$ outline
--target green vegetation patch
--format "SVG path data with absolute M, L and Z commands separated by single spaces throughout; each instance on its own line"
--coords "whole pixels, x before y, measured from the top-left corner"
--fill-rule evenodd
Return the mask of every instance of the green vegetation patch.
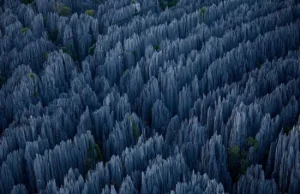
M 95 15 L 95 11 L 91 9 L 90 10 L 86 10 L 85 13 L 86 14 L 90 16 L 94 16 Z
M 63 52 L 64 53 L 65 53 L 71 56 L 71 57 L 74 61 L 78 60 L 78 58 L 76 54 L 72 52 L 67 48 L 65 47 L 61 47 L 61 48 Z
M 168 1 L 167 6 L 170 7 L 176 6 L 179 1 L 180 0 L 170 0 L 172 1 Z
M 137 125 L 135 121 L 132 121 L 132 127 L 135 138 L 138 138 L 140 136 L 139 131 Z
M 249 137 L 247 140 L 247 143 L 248 147 L 254 147 L 254 149 L 258 149 L 259 145 L 258 141 L 254 138 L 253 137 Z
M 162 10 L 165 10 L 167 6 L 165 2 L 162 0 L 157 1 L 159 2 L 159 6 L 160 6 Z
M 206 11 L 206 7 L 202 7 L 200 10 L 200 13 L 202 17 L 203 22 L 204 20 Z
M 26 27 L 22 28 L 20 31 L 21 33 L 25 33 L 30 29 Z
M 88 51 L 89 55 L 93 55 L 96 47 L 96 43 L 95 43 L 90 47 L 89 47 Z
M 230 148 L 229 148 L 227 153 L 228 155 L 228 171 L 229 171 L 234 182 L 236 182 L 239 178 L 239 177 L 245 173 L 248 165 L 247 162 L 247 152 L 243 150 L 239 150 L 241 149 L 236 145 Z
M 170 8 L 171 7 L 176 6 L 179 1 L 180 0 L 166 0 L 168 1 L 162 0 L 157 1 L 159 2 L 159 5 L 163 11 L 164 10 L 168 7 Z
M 72 14 L 72 9 L 69 7 L 65 5 L 63 6 L 62 6 L 59 13 L 63 16 L 68 16 Z
M 32 72 L 28 74 L 28 77 L 32 79 L 35 79 L 36 76 L 34 72 L 33 74 Z
M 48 58 L 48 53 L 46 51 L 44 54 L 44 60 L 47 60 Z
M 153 49 L 156 51 L 158 51 L 160 48 L 158 44 L 154 44 L 156 45 L 153 45 Z
M 63 3 L 59 2 L 54 2 L 56 3 L 53 3 L 52 7 L 53 11 L 57 12 L 58 13 L 63 16 L 68 16 L 72 14 L 72 9 L 68 6 Z
M 87 156 L 84 161 L 84 166 L 85 174 L 91 169 L 95 167 L 96 163 L 100 161 L 103 161 L 103 159 L 101 151 L 98 145 L 97 144 L 92 142 L 92 140 L 89 140 L 89 147 L 87 151 Z

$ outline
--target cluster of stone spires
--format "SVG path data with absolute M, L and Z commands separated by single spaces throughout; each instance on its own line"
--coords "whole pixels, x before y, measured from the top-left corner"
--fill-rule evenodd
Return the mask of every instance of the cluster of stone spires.
M 0 11 L 0 193 L 22 194 L 29 193 L 52 194 L 146 193 L 199 194 L 221 193 L 252 194 L 285 193 L 296 194 L 300 191 L 300 65 L 300 3 L 296 0 L 181 0 L 166 8 L 161 8 L 162 1 L 150 0 L 32 0 L 2 0 Z

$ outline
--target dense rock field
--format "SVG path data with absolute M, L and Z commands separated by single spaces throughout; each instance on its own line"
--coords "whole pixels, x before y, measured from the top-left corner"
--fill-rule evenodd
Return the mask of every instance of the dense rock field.
M 296 0 L 0 0 L 0 194 L 165 194 L 219 194 L 223 193 L 242 194 L 300 194 L 300 2 Z

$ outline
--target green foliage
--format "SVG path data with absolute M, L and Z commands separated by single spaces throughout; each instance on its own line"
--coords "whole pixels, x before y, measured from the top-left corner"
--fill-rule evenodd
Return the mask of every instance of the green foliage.
M 34 0 L 21 0 L 21 3 L 26 4 L 30 4 L 34 2 Z
M 240 148 L 236 145 L 232 147 L 229 149 L 229 156 L 235 158 L 239 158 L 240 156 Z
M 158 0 L 160 6 L 162 10 L 165 10 L 167 6 L 163 0 Z
M 139 131 L 137 125 L 133 120 L 132 122 L 132 126 L 133 132 L 135 137 L 138 138 L 140 136 Z
M 36 99 L 39 95 L 38 90 L 38 86 L 36 82 L 36 79 L 37 75 L 36 74 L 31 72 L 31 73 L 28 74 L 28 77 L 34 80 L 35 85 L 34 86 L 34 96 Z
M 22 28 L 20 31 L 21 33 L 25 33 L 30 29 L 26 27 Z
M 71 52 L 68 48 L 64 47 L 61 47 L 61 48 L 63 52 L 64 53 L 65 53 L 71 56 L 71 57 L 74 61 L 78 60 L 78 59 L 77 55 L 73 52 Z
M 157 44 L 156 43 L 153 47 L 154 50 L 157 51 L 160 49 L 159 45 Z
M 88 171 L 89 170 L 95 166 L 98 161 L 102 161 L 103 160 L 101 151 L 98 145 L 97 144 L 92 142 L 92 140 L 89 140 L 89 147 L 87 151 L 88 152 L 88 156 L 87 157 L 84 161 L 85 172 L 87 173 Z
M 131 3 L 134 4 L 136 3 L 136 0 L 131 0 Z
M 48 58 L 48 53 L 46 51 L 44 54 L 44 60 L 47 60 Z
M 137 52 L 135 51 L 130 52 L 135 56 L 137 55 Z
M 237 181 L 239 177 L 247 168 L 246 158 L 247 154 L 245 151 L 241 151 L 239 147 L 236 145 L 228 149 L 228 171 L 230 172 L 231 176 L 234 181 Z
M 29 78 L 34 79 L 35 79 L 36 75 L 33 73 L 29 73 L 28 76 Z
M 50 33 L 48 33 L 48 36 L 51 41 L 54 42 L 57 40 L 58 34 L 58 29 L 56 28 Z
M 236 182 L 239 178 L 241 175 L 245 174 L 246 171 L 248 166 L 247 160 L 248 150 L 250 147 L 254 147 L 254 149 L 258 149 L 259 144 L 257 140 L 252 137 L 249 137 L 247 140 L 247 145 L 246 150 L 242 150 L 236 145 L 232 147 L 227 150 L 228 158 L 228 171 L 229 171 L 234 182 Z
M 65 53 L 66 53 L 70 55 L 73 54 L 65 47 L 61 47 L 61 48 L 64 54 Z
M 89 55 L 93 55 L 94 53 L 95 47 L 96 49 L 96 44 L 95 43 L 90 47 L 89 47 L 88 51 Z
M 206 9 L 207 8 L 203 7 L 200 9 L 200 13 L 202 17 L 203 21 L 204 21 L 204 20 Z
M 176 6 L 179 1 L 180 0 L 172 0 L 167 2 L 169 3 L 167 4 L 169 8 L 170 7 Z
M 90 158 L 86 158 L 83 163 L 84 163 L 84 171 L 86 175 L 87 173 L 92 167 L 92 162 Z
M 252 137 L 250 137 L 247 139 L 247 143 L 248 147 L 254 147 L 254 149 L 258 149 L 259 144 L 257 140 Z
M 34 97 L 37 98 L 39 97 L 39 95 L 37 87 L 35 87 L 34 93 Z
M 72 9 L 64 4 L 60 2 L 57 2 L 53 3 L 52 7 L 53 11 L 57 12 L 58 13 L 63 16 L 68 16 L 72 14 Z
M 65 5 L 63 5 L 60 9 L 59 13 L 63 16 L 68 16 L 72 14 L 72 9 L 69 7 Z
M 126 74 L 129 70 L 127 68 L 124 72 L 123 70 L 122 76 Z
M 128 118 L 131 122 L 132 126 L 132 128 L 135 138 L 138 138 L 140 136 L 137 124 L 132 118 L 130 115 Z M 126 71 L 128 71 L 127 69 Z
M 90 9 L 91 10 L 86 10 L 85 13 L 86 14 L 90 16 L 94 16 L 95 12 L 94 10 Z
M 96 154 L 96 159 L 99 161 L 103 160 L 102 154 L 100 149 L 98 145 L 96 144 L 94 144 L 93 149 L 95 150 Z
M 102 155 L 99 147 L 96 143 L 92 143 L 92 142 L 90 139 L 89 142 L 88 155 L 90 159 L 96 160 L 96 162 L 102 160 Z
M 168 7 L 171 7 L 176 6 L 179 1 L 180 0 L 168 0 L 167 2 L 164 0 L 158 0 L 160 6 L 162 10 L 164 10 Z

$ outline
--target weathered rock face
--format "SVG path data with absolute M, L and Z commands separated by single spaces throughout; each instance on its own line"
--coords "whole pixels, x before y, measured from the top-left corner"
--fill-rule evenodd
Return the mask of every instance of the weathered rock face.
M 232 0 L 228 1 L 214 0 L 70 0 L 0 0 L 0 193 L 23 194 L 29 193 L 52 194 L 148 193 L 197 194 L 225 193 L 250 194 L 284 193 L 298 194 L 300 189 L 300 52 L 300 5 L 298 0 Z
M 272 176 L 278 183 L 279 190 L 283 192 L 296 193 L 295 186 L 299 181 L 299 175 L 298 177 L 299 169 L 299 164 L 300 160 L 299 155 L 299 146 L 300 148 L 299 140 L 300 132 L 299 125 L 298 125 L 292 129 L 288 135 L 281 133 L 279 136 L 276 147 L 274 159 L 274 164 L 270 166 L 273 170 Z
M 264 171 L 263 171 L 261 166 L 259 165 L 255 165 L 257 166 L 252 166 L 248 168 L 246 174 L 241 177 L 237 184 L 237 187 L 235 193 L 257 193 L 261 194 L 268 193 L 278 193 L 278 189 L 276 184 L 274 180 L 266 180 L 265 178 Z

